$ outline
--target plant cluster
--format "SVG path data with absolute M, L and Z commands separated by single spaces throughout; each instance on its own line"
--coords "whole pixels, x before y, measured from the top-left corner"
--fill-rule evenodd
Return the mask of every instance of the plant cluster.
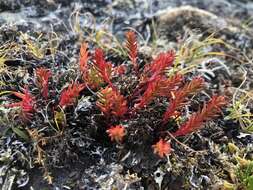
M 241 159 L 241 161 L 237 169 L 237 171 L 236 173 L 240 183 L 242 184 L 240 185 L 247 189 L 252 189 L 253 187 L 253 161 L 248 160 L 244 159 Z
M 48 105 L 53 101 L 52 113 L 57 131 L 61 130 L 66 123 L 65 111 L 75 106 L 82 91 L 96 92 L 97 101 L 96 105 L 107 122 L 108 128 L 105 130 L 111 140 L 120 143 L 124 143 L 124 137 L 128 135 L 127 125 L 123 125 L 122 122 L 126 122 L 131 119 L 137 117 L 138 113 L 152 106 L 155 101 L 162 99 L 167 107 L 160 122 L 162 127 L 157 128 L 157 138 L 155 138 L 152 146 L 155 153 L 162 157 L 170 153 L 172 149 L 170 142 L 172 138 L 187 135 L 202 128 L 205 122 L 209 121 L 221 114 L 221 110 L 227 103 L 225 97 L 216 95 L 212 96 L 208 102 L 204 104 L 201 109 L 189 116 L 188 120 L 181 122 L 184 112 L 184 108 L 190 104 L 191 98 L 205 88 L 205 80 L 199 76 L 191 79 L 188 83 L 185 76 L 176 72 L 169 72 L 173 65 L 176 56 L 174 51 L 170 51 L 159 54 L 152 62 L 147 64 L 143 67 L 139 64 L 137 36 L 133 31 L 128 31 L 126 35 L 125 49 L 128 54 L 130 64 L 126 65 L 116 65 L 106 60 L 103 50 L 99 48 L 95 49 L 94 54 L 89 51 L 87 42 L 82 44 L 80 50 L 79 69 L 80 77 L 78 81 L 74 81 L 61 91 L 56 100 L 50 91 L 50 81 L 53 75 L 51 70 L 44 68 L 37 68 L 35 71 L 37 88 L 40 89 L 40 95 Z M 41 104 L 37 103 L 38 96 L 33 95 L 26 86 L 23 92 L 9 92 L 22 100 L 16 103 L 5 104 L 6 107 L 19 107 L 22 119 L 26 122 L 31 121 L 35 113 L 39 112 Z M 137 82 L 127 90 L 123 90 L 129 88 L 128 84 L 120 84 L 119 78 L 133 78 Z M 171 120 L 178 125 L 174 127 L 170 126 Z
M 229 163 L 229 172 L 230 176 L 234 176 L 231 178 L 227 178 L 229 179 L 224 180 L 222 189 L 234 190 L 241 189 L 249 190 L 253 189 L 253 161 L 251 157 L 248 158 L 247 153 L 244 153 L 248 150 L 247 149 L 241 148 L 236 145 L 237 144 L 232 143 L 228 143 L 227 148 L 228 152 L 229 150 L 230 156 L 227 158 L 233 160 L 233 162 L 226 162 L 229 160 L 227 160 L 223 163 Z

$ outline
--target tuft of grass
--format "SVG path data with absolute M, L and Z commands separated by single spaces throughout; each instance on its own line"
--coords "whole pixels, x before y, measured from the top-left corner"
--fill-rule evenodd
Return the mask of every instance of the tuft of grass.
M 225 119 L 231 119 L 237 121 L 240 125 L 242 129 L 248 132 L 253 132 L 253 112 L 252 114 L 249 108 L 251 104 L 252 106 L 253 100 L 253 93 L 249 91 L 242 89 L 242 88 L 245 83 L 247 79 L 247 72 L 244 68 L 244 77 L 243 75 L 244 80 L 242 82 L 239 86 L 235 91 L 233 95 L 232 102 L 232 106 L 228 108 L 229 114 Z
M 31 38 L 26 32 L 25 34 L 21 32 L 21 39 L 26 43 L 26 47 L 29 53 L 31 53 L 35 58 L 42 59 L 44 58 L 46 50 L 45 51 L 45 47 L 41 46 L 41 39 L 43 35 L 44 34 L 40 34 L 35 41 L 31 40 Z
M 249 18 L 243 21 L 241 25 L 243 29 L 248 30 L 252 27 L 253 22 L 253 18 L 251 17 L 249 17 Z
M 225 53 L 223 52 L 216 51 L 212 51 L 211 48 L 216 45 L 220 45 L 224 46 L 229 49 L 236 49 L 221 39 L 215 37 L 215 33 L 213 33 L 201 41 L 199 38 L 193 35 L 182 41 L 183 42 L 179 45 L 179 49 L 176 56 L 173 72 L 180 72 L 181 74 L 185 74 L 193 71 L 196 67 L 200 65 L 200 63 L 203 63 L 214 57 L 229 57 L 238 61 L 238 62 L 242 62 L 233 56 Z
M 4 44 L 0 46 L 0 87 L 5 85 L 5 79 L 3 78 L 4 74 L 7 74 L 8 75 L 10 71 L 9 70 L 8 66 L 4 63 L 7 61 L 12 59 L 10 57 L 9 55 L 11 51 L 15 51 L 16 49 L 16 45 L 12 43 L 7 42 L 7 43 Z
M 232 107 L 228 108 L 229 114 L 226 118 L 227 119 L 231 119 L 239 122 L 241 128 L 248 132 L 253 132 L 253 115 L 250 111 L 247 106 L 248 96 L 246 95 L 242 95 L 241 97 L 233 103 Z
M 87 42 L 95 45 L 107 52 L 110 51 L 116 54 L 125 58 L 128 56 L 127 52 L 123 45 L 116 36 L 105 27 L 103 26 L 110 26 L 112 21 L 111 19 L 107 19 L 103 21 L 98 30 L 98 25 L 95 17 L 92 15 L 88 13 L 81 13 L 78 9 L 73 11 L 69 19 L 70 26 L 72 31 L 73 32 L 79 35 L 79 41 L 82 42 L 85 40 Z M 85 17 L 84 21 L 85 20 L 89 20 L 91 22 L 85 24 L 81 22 L 81 17 Z
M 246 165 L 239 165 L 239 166 L 236 173 L 239 181 L 240 182 L 240 186 L 242 186 L 242 189 L 248 190 L 252 190 L 253 188 L 253 161 L 248 161 Z

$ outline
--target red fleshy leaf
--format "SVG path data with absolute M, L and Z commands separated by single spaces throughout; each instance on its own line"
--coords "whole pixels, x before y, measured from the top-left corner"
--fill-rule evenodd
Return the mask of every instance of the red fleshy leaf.
M 201 128 L 204 122 L 208 121 L 218 116 L 221 112 L 221 108 L 225 106 L 227 103 L 227 102 L 223 96 L 213 96 L 210 101 L 206 104 L 204 106 L 201 110 L 196 113 L 192 114 L 192 115 L 188 121 L 182 125 L 181 126 L 173 135 L 176 137 L 177 136 L 181 136 L 186 135 L 195 131 Z

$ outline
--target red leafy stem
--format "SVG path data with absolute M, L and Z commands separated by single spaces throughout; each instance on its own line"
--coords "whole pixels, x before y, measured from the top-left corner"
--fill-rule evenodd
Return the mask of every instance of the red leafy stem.
M 141 81 L 138 87 L 134 90 L 133 94 L 129 97 L 129 100 L 133 100 L 135 97 L 142 96 L 140 95 L 144 93 L 145 94 L 143 95 L 150 96 L 149 99 L 152 99 L 152 94 L 155 95 L 159 95 L 154 91 L 158 90 L 158 91 L 163 89 L 163 91 L 170 90 L 172 90 L 170 85 L 166 88 L 168 84 L 173 86 L 173 87 L 179 84 L 178 82 L 182 79 L 183 79 L 181 75 L 177 75 L 171 78 L 172 79 L 166 79 L 169 78 L 165 75 L 166 69 L 167 69 L 171 66 L 174 60 L 174 52 L 170 51 L 166 53 L 161 53 L 153 60 L 151 64 L 146 65 L 143 72 L 144 73 L 142 77 Z M 140 104 L 136 107 L 142 107 L 149 102 L 145 103 L 144 101 L 146 101 L 147 97 L 143 97 L 141 104 Z M 163 95 L 166 94 L 165 96 L 169 95 L 168 91 L 163 93 Z M 170 80 L 171 81 L 176 82 L 176 84 L 171 84 Z
M 26 120 L 30 120 L 33 115 L 33 114 L 35 111 L 35 98 L 29 93 L 28 88 L 29 87 L 25 87 L 25 90 L 24 88 L 23 93 L 17 92 L 12 92 L 15 96 L 21 99 L 21 101 L 20 102 L 4 105 L 6 107 L 20 107 L 21 109 L 22 117 Z
M 112 72 L 112 64 L 108 62 L 106 62 L 104 58 L 104 54 L 102 50 L 102 49 L 97 48 L 95 51 L 94 62 L 95 63 L 93 63 L 96 69 L 99 73 L 101 78 L 103 78 L 104 81 L 108 83 L 111 88 L 115 89 L 114 85 L 112 83 L 110 78 L 112 77 L 110 76 Z
M 175 54 L 173 51 L 169 51 L 165 53 L 160 53 L 152 62 L 151 64 L 146 65 L 143 72 L 144 74 L 143 81 L 147 81 L 152 80 L 158 76 L 158 75 L 165 74 L 166 69 L 168 69 L 173 63 L 175 58 Z
M 163 122 L 166 123 L 172 116 L 177 117 L 182 113 L 177 111 L 182 108 L 187 102 L 187 97 L 189 97 L 189 96 L 197 93 L 204 88 L 204 79 L 200 77 L 197 77 L 192 80 L 192 81 L 187 84 L 186 84 L 181 88 L 177 90 L 172 94 L 175 95 L 171 97 L 174 98 L 171 100 L 169 105 L 163 117 Z
M 36 73 L 38 86 L 39 86 L 41 90 L 42 95 L 46 100 L 48 97 L 48 87 L 49 79 L 52 75 L 51 71 L 48 69 L 42 68 L 38 68 L 37 70 L 36 68 Z
M 183 79 L 183 76 L 179 74 L 176 74 L 170 78 L 163 76 L 158 75 L 147 83 L 147 85 L 146 89 L 144 93 L 139 99 L 139 103 L 135 104 L 135 109 L 139 109 L 149 104 L 154 98 L 163 96 L 164 97 L 169 97 L 170 95 L 170 91 L 174 91 L 181 83 Z
M 64 108 L 65 107 L 71 106 L 71 105 L 75 104 L 80 92 L 85 88 L 85 84 L 73 83 L 71 84 L 65 89 L 61 92 L 60 101 L 59 100 L 59 105 Z
M 99 100 L 98 98 L 97 105 L 104 114 L 108 116 L 111 114 L 112 114 L 118 117 L 121 117 L 128 111 L 127 102 L 123 96 L 115 89 L 113 89 L 110 87 L 106 87 L 106 88 L 101 90 L 98 94 Z
M 83 43 L 81 46 L 80 51 L 80 57 L 79 61 L 80 69 L 83 74 L 86 74 L 88 68 L 87 67 L 88 62 L 89 58 L 89 53 L 87 49 L 88 49 L 88 45 L 87 43 Z
M 218 116 L 221 112 L 221 108 L 225 106 L 227 103 L 227 102 L 223 96 L 213 96 L 209 102 L 203 106 L 202 110 L 199 111 L 193 114 L 192 115 L 189 120 L 185 123 L 173 134 L 175 137 L 180 136 L 186 135 L 195 131 L 201 128 L 204 122 L 208 121 Z
M 128 55 L 133 65 L 136 72 L 138 72 L 137 57 L 137 48 L 138 48 L 136 35 L 135 32 L 131 31 L 128 31 L 126 34 L 126 48 L 128 52 Z

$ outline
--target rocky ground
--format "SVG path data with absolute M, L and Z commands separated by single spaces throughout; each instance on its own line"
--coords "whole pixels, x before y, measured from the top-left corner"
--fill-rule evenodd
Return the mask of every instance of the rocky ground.
M 32 77 L 33 69 L 43 66 L 51 69 L 58 77 L 54 78 L 52 90 L 59 93 L 66 83 L 77 77 L 76 71 L 81 41 L 86 41 L 92 46 L 101 47 L 107 51 L 108 60 L 119 64 L 124 61 L 123 53 L 116 50 L 120 48 L 118 41 L 122 42 L 126 31 L 133 28 L 138 34 L 141 61 L 144 65 L 160 52 L 174 48 L 183 57 L 180 69 L 191 68 L 187 75 L 202 75 L 209 84 L 205 94 L 219 93 L 227 95 L 231 100 L 223 115 L 215 121 L 208 123 L 204 129 L 187 137 L 178 139 L 185 145 L 173 143 L 174 153 L 167 158 L 161 159 L 154 155 L 147 138 L 147 145 L 139 141 L 140 135 L 126 139 L 126 146 L 114 144 L 109 139 L 100 134 L 104 133 L 100 126 L 104 126 L 105 122 L 95 105 L 96 97 L 91 93 L 84 91 L 75 110 L 68 115 L 68 127 L 60 137 L 51 135 L 46 118 L 38 116 L 27 126 L 23 126 L 10 111 L 2 107 L 0 125 L 1 136 L 0 141 L 0 185 L 3 190 L 16 189 L 169 189 L 252 189 L 243 185 L 242 180 L 238 174 L 238 163 L 247 162 L 253 159 L 252 117 L 241 117 L 242 114 L 251 114 L 252 109 L 253 47 L 253 0 L 223 0 L 169 0 L 96 0 L 92 1 L 78 0 L 73 1 L 61 0 L 34 1 L 24 0 L 0 0 L 0 52 L 1 92 L 11 90 L 20 90 L 20 86 L 34 83 Z M 141 118 L 131 121 L 132 126 L 144 124 L 148 121 L 150 125 L 158 124 L 150 110 L 144 110 Z M 38 158 L 38 143 L 41 135 L 50 136 L 44 148 L 45 153 L 42 162 Z M 5 95 L 1 93 L 1 103 L 8 101 Z M 154 114 L 159 115 L 162 108 L 158 107 Z M 49 115 L 50 110 L 43 110 L 42 114 Z M 201 94 L 198 98 L 203 103 L 203 98 Z M 27 139 L 30 134 L 33 138 Z

